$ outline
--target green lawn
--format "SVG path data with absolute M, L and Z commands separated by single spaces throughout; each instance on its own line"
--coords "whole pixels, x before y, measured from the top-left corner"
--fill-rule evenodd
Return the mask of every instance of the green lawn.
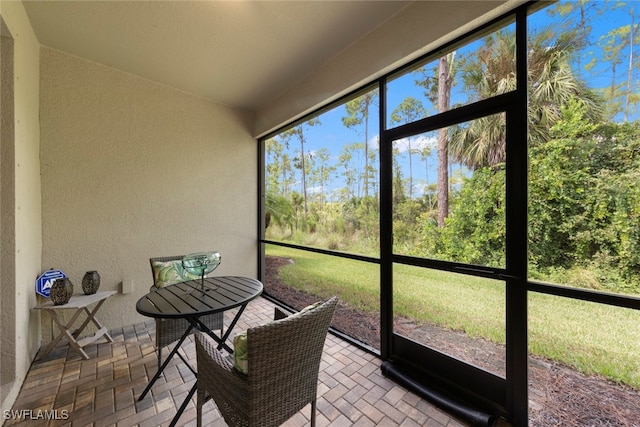
M 640 389 L 640 313 L 636 310 L 625 309 L 536 293 L 529 293 L 529 353 L 566 364 L 586 373 L 595 373 Z M 452 329 L 461 330 L 473 337 L 480 337 L 502 344 L 505 340 L 505 287 L 503 282 L 407 266 L 397 265 L 394 269 L 394 314 Z M 336 294 L 345 302 L 354 308 L 371 312 L 379 312 L 379 270 L 377 265 L 269 245 L 266 254 L 290 258 L 295 261 L 281 270 L 283 282 L 293 287 L 324 297 Z

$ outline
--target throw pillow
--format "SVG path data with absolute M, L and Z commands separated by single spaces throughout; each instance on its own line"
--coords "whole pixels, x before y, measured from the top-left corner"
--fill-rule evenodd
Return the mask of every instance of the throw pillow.
M 243 331 L 234 337 L 233 341 L 234 353 L 234 365 L 237 370 L 242 373 L 246 375 L 248 374 L 248 351 L 247 332 Z
M 154 276 L 154 285 L 159 288 L 178 283 L 184 282 L 190 280 L 198 279 L 199 276 L 190 273 L 183 268 L 181 260 L 175 260 L 173 261 L 168 261 L 164 262 L 158 261 L 154 261 L 152 264 Z

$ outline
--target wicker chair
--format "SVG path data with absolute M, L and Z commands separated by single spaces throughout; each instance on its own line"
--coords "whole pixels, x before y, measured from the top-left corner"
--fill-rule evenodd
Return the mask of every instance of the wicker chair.
M 197 425 L 202 426 L 202 405 L 212 397 L 226 422 L 231 426 L 278 426 L 311 402 L 311 425 L 315 427 L 317 386 L 320 363 L 327 332 L 337 304 L 337 298 L 333 297 L 315 308 L 289 317 L 247 330 L 248 374 L 240 373 L 229 359 L 216 349 L 216 345 L 210 337 L 201 333 L 196 333 L 196 348 L 198 372 L 197 387 Z
M 156 345 L 158 352 L 158 369 L 162 363 L 162 349 L 168 345 L 180 339 L 189 326 L 189 322 L 185 319 L 168 319 L 156 318 Z M 222 312 L 201 317 L 200 320 L 212 330 L 220 330 L 222 335 L 224 315 Z M 164 262 L 182 260 L 184 256 L 178 255 L 179 256 L 158 257 L 150 258 L 150 262 L 154 284 L 151 288 L 151 290 L 157 289 L 155 285 L 154 262 Z

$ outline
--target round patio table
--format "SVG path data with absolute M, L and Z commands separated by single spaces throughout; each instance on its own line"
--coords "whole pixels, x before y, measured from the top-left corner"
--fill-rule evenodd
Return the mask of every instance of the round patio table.
M 140 298 L 136 304 L 136 311 L 145 316 L 156 318 L 183 318 L 189 322 L 189 326 L 163 363 L 138 399 L 139 401 L 143 399 L 176 353 L 181 356 L 178 350 L 184 341 L 194 328 L 211 336 L 218 344 L 219 349 L 223 348 L 230 353 L 234 352 L 226 343 L 229 335 L 249 302 L 257 297 L 262 293 L 263 285 L 260 281 L 252 278 L 236 276 L 219 276 L 204 279 L 204 292 L 200 279 L 188 281 L 168 286 L 152 291 Z M 239 309 L 223 336 L 219 337 L 198 318 L 202 316 L 229 310 L 239 307 Z M 195 383 L 170 424 L 174 426 L 197 388 Z M 196 372 L 182 356 L 181 358 L 194 373 L 198 377 Z

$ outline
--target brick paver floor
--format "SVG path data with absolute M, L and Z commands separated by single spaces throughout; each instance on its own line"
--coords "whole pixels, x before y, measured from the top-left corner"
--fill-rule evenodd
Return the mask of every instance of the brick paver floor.
M 63 341 L 49 355 L 33 364 L 5 425 L 30 426 L 137 426 L 152 427 L 168 425 L 196 379 L 193 374 L 177 356 L 168 366 L 149 394 L 141 401 L 136 400 L 158 367 L 154 345 L 155 325 L 152 321 L 110 331 L 115 343 L 99 343 L 85 347 L 91 359 L 85 361 Z M 463 426 L 463 423 L 383 376 L 380 371 L 381 361 L 375 356 L 352 345 L 336 336 L 328 334 L 320 369 L 317 406 L 317 426 Z M 250 303 L 236 327 L 238 331 L 273 319 L 273 304 L 262 297 Z M 211 400 L 204 405 L 203 426 L 226 426 Z M 180 418 L 179 425 L 196 426 L 195 395 Z M 284 424 L 289 427 L 308 425 L 309 405 Z M 195 367 L 195 346 L 192 337 L 182 346 L 186 356 Z M 232 311 L 225 323 L 230 324 Z

